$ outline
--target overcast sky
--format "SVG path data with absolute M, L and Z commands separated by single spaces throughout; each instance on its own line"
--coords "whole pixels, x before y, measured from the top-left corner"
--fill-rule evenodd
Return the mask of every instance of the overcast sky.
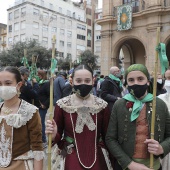
M 11 4 L 12 4 L 16 1 L 14 0 L 0 0 L 0 5 L 1 3 L 0 8 L 0 23 L 7 24 L 7 10 Z M 101 9 L 101 6 L 102 0 L 99 0 L 99 6 Z M 78 0 L 72 0 L 75 1 L 80 1 Z

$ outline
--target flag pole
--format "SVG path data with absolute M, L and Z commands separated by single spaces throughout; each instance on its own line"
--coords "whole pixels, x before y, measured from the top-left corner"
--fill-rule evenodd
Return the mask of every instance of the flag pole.
M 156 50 L 155 59 L 154 78 L 153 91 L 153 95 L 152 110 L 151 126 L 151 139 L 154 139 L 155 121 L 156 107 L 156 98 L 157 84 L 157 80 L 158 64 L 158 58 L 159 52 L 160 51 Z M 158 27 L 157 30 L 157 47 L 159 46 L 160 38 L 160 27 Z M 150 168 L 153 169 L 154 159 L 154 155 L 152 154 L 150 154 Z
M 27 62 L 26 64 L 27 60 L 27 49 L 24 49 L 24 55 L 25 59 L 24 62 L 24 66 L 27 67 Z
M 53 64 L 55 53 L 55 48 L 56 38 L 54 34 L 52 42 L 52 55 L 51 66 L 51 70 L 50 85 L 50 104 L 49 111 L 50 113 L 49 118 L 52 122 L 53 116 L 53 109 L 54 111 L 53 106 L 53 83 L 54 71 L 52 71 L 53 66 L 54 68 L 54 62 Z M 49 134 L 48 137 L 48 170 L 51 170 L 51 155 L 52 139 L 52 134 Z

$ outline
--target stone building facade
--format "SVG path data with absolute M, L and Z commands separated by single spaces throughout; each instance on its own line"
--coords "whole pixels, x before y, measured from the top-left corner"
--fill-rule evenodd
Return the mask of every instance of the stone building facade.
M 70 63 L 79 61 L 79 57 L 81 52 L 87 49 L 87 34 L 86 13 L 84 6 L 83 1 L 79 2 L 73 2 L 70 0 L 60 0 L 56 1 L 52 0 L 15 0 L 14 4 L 8 8 L 7 37 L 7 48 L 10 48 L 15 43 L 19 41 L 25 42 L 24 41 L 33 39 L 40 43 L 43 46 L 48 49 L 52 47 L 52 39 L 54 34 L 56 37 L 56 42 L 55 46 L 57 50 L 57 56 L 62 59 L 63 58 L 70 57 Z
M 6 39 L 7 41 L 7 25 L 5 24 L 0 23 L 0 52 L 3 52 L 1 51 L 6 50 L 7 44 Z
M 123 51 L 124 57 L 123 56 L 124 68 L 125 69 L 130 65 L 136 63 L 140 63 L 146 65 L 150 72 L 154 71 L 155 56 L 156 52 L 155 50 L 157 43 L 157 28 L 160 27 L 160 42 L 165 43 L 166 45 L 166 52 L 169 62 L 170 60 L 170 4 L 170 0 L 122 0 L 118 1 L 112 0 L 105 0 L 103 4 L 103 15 L 101 19 L 97 20 L 97 24 L 102 25 L 101 34 L 101 74 L 107 75 L 109 71 L 110 67 L 115 65 L 119 66 L 120 58 L 120 51 Z M 131 3 L 131 1 L 133 5 L 132 24 L 132 29 L 124 31 L 117 31 L 117 7 L 127 3 Z

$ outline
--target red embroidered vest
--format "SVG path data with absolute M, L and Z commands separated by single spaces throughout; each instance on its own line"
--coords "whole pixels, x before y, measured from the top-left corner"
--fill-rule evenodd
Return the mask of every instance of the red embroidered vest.
M 136 121 L 136 132 L 135 145 L 133 158 L 140 159 L 144 159 L 149 158 L 149 153 L 147 147 L 147 146 L 144 142 L 145 140 L 149 138 L 149 130 L 147 121 L 146 116 L 146 106 L 145 104 L 140 112 L 140 114 Z

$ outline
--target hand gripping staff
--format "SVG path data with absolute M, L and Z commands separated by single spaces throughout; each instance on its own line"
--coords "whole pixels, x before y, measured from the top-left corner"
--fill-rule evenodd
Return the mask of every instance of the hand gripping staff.
M 166 54 L 165 44 L 161 43 L 160 42 L 160 27 L 158 27 L 157 30 L 157 42 L 155 58 L 154 78 L 153 91 L 153 95 L 152 110 L 151 127 L 151 139 L 154 139 L 154 135 L 155 121 L 156 104 L 156 96 L 157 82 L 157 78 L 158 62 L 158 56 L 160 60 L 161 70 L 161 74 L 163 75 L 168 67 L 168 60 Z M 152 154 L 150 154 L 150 168 L 153 169 L 154 157 L 154 155 Z
M 53 104 L 53 78 L 55 70 L 57 64 L 57 60 L 54 58 L 55 54 L 55 48 L 56 38 L 54 34 L 52 42 L 52 53 L 51 66 L 51 70 L 50 85 L 50 105 L 49 109 L 50 115 L 49 119 L 52 121 L 53 117 L 53 111 L 54 113 Z M 53 135 L 49 134 L 48 139 L 48 170 L 51 170 L 51 150 L 52 140 L 52 136 Z

